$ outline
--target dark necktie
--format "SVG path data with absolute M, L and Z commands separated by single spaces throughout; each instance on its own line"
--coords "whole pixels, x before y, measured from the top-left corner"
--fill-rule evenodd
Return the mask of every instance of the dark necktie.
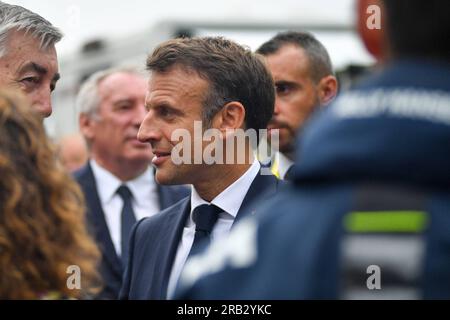
M 132 194 L 129 188 L 125 185 L 121 185 L 116 191 L 123 200 L 123 206 L 121 214 L 121 256 L 124 266 L 127 264 L 129 240 L 130 234 L 132 227 L 136 221 L 136 218 L 132 206 Z
M 218 219 L 219 213 L 223 211 L 218 207 L 212 204 L 210 205 L 204 204 L 197 207 L 193 210 L 193 218 L 195 225 L 195 233 L 194 240 L 193 244 L 189 253 L 189 257 L 196 254 L 200 253 L 205 246 L 209 244 L 211 237 L 210 237 L 214 226 Z

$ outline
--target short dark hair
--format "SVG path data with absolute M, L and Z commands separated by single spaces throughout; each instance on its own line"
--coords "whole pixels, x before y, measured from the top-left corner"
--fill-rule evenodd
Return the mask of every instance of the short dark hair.
M 147 59 L 147 70 L 164 73 L 170 71 L 174 67 L 179 66 L 188 70 L 193 71 L 208 82 L 210 86 L 203 103 L 203 120 L 209 123 L 217 112 L 228 102 L 237 101 L 243 104 L 246 112 L 245 123 L 247 129 L 265 129 L 272 116 L 274 110 L 275 92 L 273 80 L 263 61 L 249 49 L 243 47 L 232 41 L 219 37 L 194 37 L 173 39 L 160 44 Z
M 306 32 L 287 31 L 279 33 L 268 41 L 264 43 L 257 49 L 257 53 L 265 56 L 277 53 L 282 47 L 289 45 L 293 45 L 303 49 L 308 57 L 310 73 L 311 78 L 317 83 L 324 77 L 333 74 L 332 64 L 328 53 L 324 46 L 310 33 Z
M 450 21 L 449 17 L 450 7 L 450 1 L 434 0 L 423 1 L 421 0 L 383 0 L 386 16 L 388 39 L 394 57 L 425 57 L 442 59 L 450 61 L 450 43 L 449 39 L 450 29 Z

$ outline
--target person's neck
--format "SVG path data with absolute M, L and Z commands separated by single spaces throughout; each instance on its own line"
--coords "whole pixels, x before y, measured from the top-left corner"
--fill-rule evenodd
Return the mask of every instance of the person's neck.
M 212 170 L 211 174 L 210 174 L 208 179 L 205 179 L 200 182 L 194 184 L 194 188 L 202 199 L 208 202 L 210 202 L 227 188 L 241 177 L 250 168 L 251 164 L 237 164 L 231 165 L 224 164 L 220 165 L 216 165 L 216 170 Z
M 293 150 L 289 152 L 279 152 L 288 159 L 292 161 L 294 161 L 295 156 L 295 152 Z
M 275 147 L 271 144 L 270 140 L 266 140 L 265 142 L 270 149 L 270 154 L 272 158 L 276 155 L 276 152 L 278 152 L 285 156 L 287 158 L 292 161 L 294 161 L 295 155 L 295 140 L 291 142 L 288 146 L 284 147 L 281 151 L 279 147 Z
M 148 167 L 149 163 L 142 161 L 124 161 L 119 163 L 111 161 L 106 161 L 98 157 L 93 156 L 93 158 L 97 164 L 112 174 L 116 177 L 123 182 L 129 181 L 135 179 L 146 171 Z

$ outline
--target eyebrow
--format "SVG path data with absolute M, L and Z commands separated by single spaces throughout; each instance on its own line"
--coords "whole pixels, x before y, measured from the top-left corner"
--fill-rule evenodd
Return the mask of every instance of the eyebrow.
M 130 98 L 123 98 L 119 99 L 115 101 L 113 101 L 112 105 L 118 105 L 124 103 L 133 103 L 134 99 Z
M 159 101 L 151 103 L 151 104 L 146 102 L 145 105 L 146 110 L 149 111 L 151 107 L 153 109 L 157 109 L 164 108 L 169 109 L 176 114 L 180 115 L 184 115 L 184 111 L 173 106 L 168 102 L 164 100 L 163 101 Z
M 275 84 L 295 84 L 295 83 L 294 81 L 286 80 L 277 80 L 279 81 L 274 81 Z
M 38 64 L 33 62 L 30 62 L 26 64 L 21 68 L 19 73 L 22 74 L 28 72 L 35 72 L 41 75 L 46 75 L 48 72 L 48 70 L 44 67 Z M 53 77 L 52 81 L 56 82 L 57 81 L 60 79 L 60 74 L 58 73 L 56 73 Z
M 293 81 L 283 80 L 279 80 L 281 81 L 275 81 L 275 86 L 281 86 L 279 85 L 288 86 L 295 87 L 299 87 L 302 85 L 298 83 Z

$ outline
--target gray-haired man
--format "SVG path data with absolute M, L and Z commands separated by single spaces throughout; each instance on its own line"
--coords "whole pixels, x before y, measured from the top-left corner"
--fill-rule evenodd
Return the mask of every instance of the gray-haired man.
M 49 22 L 37 14 L 22 7 L 0 2 L 0 87 L 5 88 L 19 89 L 28 97 L 34 110 L 44 117 L 48 117 L 52 113 L 51 94 L 59 77 L 57 56 L 54 44 L 62 38 L 62 33 Z

